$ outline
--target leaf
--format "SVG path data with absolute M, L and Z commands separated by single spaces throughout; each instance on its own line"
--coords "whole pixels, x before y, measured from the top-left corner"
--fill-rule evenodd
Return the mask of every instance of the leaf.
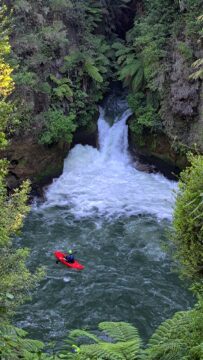
M 144 76 L 143 71 L 143 69 L 141 68 L 134 77 L 132 81 L 132 88 L 134 92 L 137 92 L 141 87 L 143 80 Z
M 85 330 L 75 330 L 71 331 L 69 336 L 71 337 L 69 338 L 73 338 L 86 337 L 91 340 L 92 340 L 97 343 L 101 342 L 100 341 L 100 339 L 98 337 L 91 333 Z
M 103 82 L 103 78 L 99 72 L 98 68 L 95 66 L 90 62 L 86 61 L 84 65 L 84 69 L 86 72 L 91 78 L 97 82 L 101 83 Z
M 135 327 L 127 323 L 123 322 L 103 322 L 98 325 L 99 329 L 104 331 L 112 338 L 118 341 L 127 341 L 139 338 L 138 331 Z

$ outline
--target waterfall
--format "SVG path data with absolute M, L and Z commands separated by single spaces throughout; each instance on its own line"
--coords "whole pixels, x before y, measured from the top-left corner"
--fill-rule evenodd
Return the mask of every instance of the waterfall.
M 128 163 L 130 159 L 128 152 L 128 126 L 126 125 L 126 121 L 132 113 L 129 109 L 125 111 L 120 118 L 116 118 L 114 123 L 112 127 L 105 121 L 104 114 L 101 109 L 100 116 L 98 122 L 99 141 L 99 145 L 101 157 L 108 162 L 114 160 L 120 162 Z
M 67 207 L 68 211 L 77 218 L 100 216 L 107 218 L 116 218 L 122 216 L 129 216 L 141 214 L 150 214 L 162 219 L 166 218 L 170 219 L 172 214 L 172 209 L 174 201 L 173 190 L 177 185 L 173 182 L 168 180 L 163 176 L 159 174 L 150 174 L 138 171 L 133 165 L 128 149 L 128 128 L 126 122 L 131 113 L 128 109 L 120 116 L 116 118 L 112 126 L 106 121 L 103 109 L 101 109 L 98 121 L 99 145 L 99 150 L 89 146 L 76 145 L 70 152 L 64 162 L 64 167 L 63 174 L 50 185 L 45 194 L 47 200 L 41 207 L 49 207 L 58 206 Z

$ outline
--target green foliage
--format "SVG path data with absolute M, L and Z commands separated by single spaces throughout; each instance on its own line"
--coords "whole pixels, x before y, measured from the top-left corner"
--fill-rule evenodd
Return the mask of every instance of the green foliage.
M 7 143 L 5 133 L 8 121 L 10 121 L 13 108 L 12 103 L 8 102 L 7 98 L 11 93 L 14 87 L 14 84 L 11 75 L 13 70 L 9 64 L 4 60 L 10 52 L 10 47 L 8 35 L 8 28 L 9 22 L 8 17 L 4 14 L 6 14 L 7 8 L 4 6 L 0 8 L 0 149 L 6 146 Z
M 120 81 L 123 81 L 123 84 L 126 88 L 128 85 L 133 92 L 139 91 L 143 84 L 144 80 L 144 71 L 143 62 L 141 56 L 135 54 L 131 48 L 126 48 L 123 44 L 119 43 L 115 43 L 113 47 L 117 49 L 116 54 L 118 63 L 120 68 L 118 72 Z
M 178 44 L 178 49 L 182 55 L 183 55 L 185 59 L 191 61 L 193 57 L 193 52 L 191 48 L 184 42 L 180 41 Z
M 59 358 L 67 359 L 88 360 L 92 359 L 117 360 L 135 359 L 144 360 L 201 360 L 203 353 L 203 313 L 202 302 L 200 301 L 193 310 L 182 312 L 178 312 L 170 319 L 162 323 L 154 333 L 148 343 L 146 349 L 142 349 L 142 343 L 139 337 L 137 329 L 131 325 L 123 322 L 104 322 L 99 324 L 99 330 L 102 331 L 98 336 L 85 330 L 75 330 L 70 333 L 68 343 L 73 344 L 77 341 L 79 348 L 74 346 L 77 350 L 76 354 L 72 354 L 66 350 L 59 354 Z
M 95 81 L 100 83 L 103 82 L 103 79 L 100 73 L 99 72 L 98 68 L 94 65 L 93 64 L 90 59 L 89 61 L 87 61 L 89 60 L 85 61 L 84 66 L 84 71 Z
M 51 80 L 58 85 L 57 87 L 53 89 L 54 94 L 60 99 L 67 98 L 67 99 L 73 96 L 73 92 L 71 88 L 71 82 L 69 78 L 67 78 L 57 79 L 54 75 L 50 75 Z
M 125 360 L 138 359 L 141 351 L 140 349 L 141 345 L 141 341 L 137 329 L 131 325 L 123 322 L 104 322 L 99 324 L 99 328 L 102 332 L 99 337 L 93 334 L 83 330 L 75 330 L 70 333 L 69 337 L 70 343 L 76 341 L 80 343 L 85 341 L 85 337 L 89 344 L 81 345 L 79 353 L 74 355 L 76 359 L 92 359 Z M 68 359 L 72 358 L 69 353 L 63 351 L 63 358 Z
M 31 133 L 44 142 L 55 141 L 56 137 L 50 136 L 48 140 L 44 138 L 42 120 L 44 114 L 50 107 L 61 109 L 65 118 L 67 113 L 74 113 L 76 126 L 87 126 L 94 118 L 97 103 L 102 97 L 107 88 L 111 74 L 111 61 L 112 52 L 110 46 L 104 37 L 98 30 L 102 20 L 106 17 L 105 8 L 110 3 L 101 5 L 100 1 L 88 0 L 84 2 L 80 0 L 74 1 L 52 0 L 44 3 L 39 0 L 29 2 L 22 0 L 12 0 L 11 5 L 14 9 L 14 32 L 12 38 L 12 60 L 15 65 L 15 75 L 16 87 L 15 96 L 18 106 L 18 115 L 21 125 L 15 130 L 22 134 Z M 46 128 L 53 128 L 53 123 L 48 126 L 48 119 L 46 115 Z M 119 0 L 118 3 L 123 3 Z
M 12 314 L 16 307 L 23 302 L 28 294 L 30 288 L 34 286 L 41 276 L 42 272 L 40 269 L 38 273 L 32 275 L 26 267 L 25 262 L 28 255 L 28 250 L 24 249 L 16 250 L 12 245 L 12 239 L 18 232 L 22 225 L 23 220 L 29 209 L 30 208 L 26 205 L 29 188 L 29 182 L 25 182 L 20 188 L 16 189 L 11 196 L 8 196 L 5 180 L 7 173 L 7 162 L 1 159 L 0 164 L 0 237 L 1 259 L 0 278 L 1 276 L 0 303 L 0 315 L 6 317 L 11 314 Z M 5 131 L 12 114 L 14 108 L 13 104 L 7 101 L 7 97 L 11 92 L 13 88 L 13 82 L 9 75 L 9 76 L 5 83 L 5 77 L 0 78 L 0 89 L 4 89 L 0 93 L 0 148 L 4 147 L 6 143 Z M 6 17 L 3 16 L 6 10 L 4 7 L 0 12 L 0 37 L 2 47 L 0 51 L 0 63 L 5 65 L 2 69 L 10 69 L 9 74 L 13 71 L 10 66 L 5 63 L 5 57 L 8 53 L 10 49 L 7 36 L 5 36 L 5 24 L 7 24 Z
M 2 323 L 0 326 L 0 334 L 1 338 L 0 345 L 0 353 L 1 359 L 6 360 L 16 360 L 20 359 L 33 360 L 56 360 L 58 357 L 54 357 L 47 355 L 49 354 L 41 353 L 44 347 L 43 343 L 39 341 L 26 338 L 27 333 L 23 330 L 15 327 L 6 323 Z
M 201 30 L 195 18 L 201 7 L 201 0 L 189 1 L 181 1 L 159 0 L 150 1 L 146 0 L 142 2 L 142 13 L 135 16 L 134 26 L 127 32 L 125 41 L 116 42 L 113 46 L 116 51 L 118 77 L 122 81 L 124 86 L 129 88 L 129 103 L 135 114 L 135 120 L 131 125 L 132 131 L 141 135 L 146 126 L 156 132 L 165 127 L 164 116 L 164 106 L 168 92 L 171 64 L 173 60 L 172 56 L 177 50 L 185 61 L 184 66 L 191 65 L 197 46 L 200 50 L 200 45 L 193 45 L 197 42 L 198 34 Z M 158 109 L 161 110 L 157 115 L 157 106 L 149 106 L 141 101 L 137 101 L 136 96 L 141 92 L 147 97 L 149 93 L 153 96 L 156 92 L 159 103 Z M 202 77 L 202 64 L 201 59 L 193 64 L 195 71 L 191 78 L 197 79 Z
M 190 76 L 191 79 L 195 80 L 199 79 L 203 79 L 203 58 L 200 58 L 193 62 L 192 66 L 194 70 L 194 71 Z M 201 30 L 199 32 L 200 37 L 198 41 L 200 43 L 202 41 L 203 33 L 203 29 L 202 25 L 203 21 L 203 15 L 200 15 L 197 20 L 201 25 Z
M 175 231 L 175 233 L 172 239 L 176 247 L 175 250 L 175 256 L 181 264 L 181 270 L 182 274 L 187 276 L 195 281 L 202 282 L 203 278 L 203 216 L 202 218 L 203 210 L 203 156 L 199 155 L 193 157 L 190 154 L 189 159 L 191 166 L 189 167 L 181 173 L 181 177 L 179 183 L 179 190 L 177 194 L 175 207 L 173 224 Z
M 42 269 L 38 269 L 34 275 L 30 273 L 25 264 L 29 253 L 28 249 L 21 249 L 17 250 L 13 247 L 11 239 L 21 228 L 23 220 L 29 209 L 26 203 L 29 190 L 29 182 L 25 182 L 20 188 L 16 189 L 12 195 L 8 197 L 5 183 L 6 167 L 5 165 L 1 164 L 0 189 L 0 236 L 1 258 L 1 262 L 0 275 L 1 279 L 0 300 L 0 315 L 4 317 L 13 314 L 13 313 L 18 305 L 22 304 L 29 295 L 29 290 L 35 286 L 42 277 L 44 273 Z
M 72 134 L 75 130 L 76 129 L 76 125 L 74 124 L 75 116 L 73 113 L 67 114 L 69 115 L 64 115 L 62 111 L 53 108 L 48 111 L 48 112 L 44 114 L 46 125 L 45 124 L 45 129 L 42 135 L 40 140 L 42 144 L 49 144 L 60 141 L 61 140 L 68 141 L 66 142 L 71 143 L 72 138 Z
M 160 116 L 159 117 L 156 101 L 157 103 L 156 95 L 151 96 L 151 93 L 148 94 L 148 96 L 140 92 L 136 93 L 138 94 L 128 96 L 128 102 L 131 109 L 133 110 L 134 116 L 133 120 L 131 120 L 130 125 L 130 127 L 131 131 L 138 135 L 142 134 L 144 130 L 148 130 L 152 131 L 156 130 L 157 131 L 161 129 L 161 125 Z
M 195 61 L 192 65 L 192 67 L 193 67 L 195 71 L 190 77 L 190 78 L 195 80 L 199 79 L 203 79 L 203 59 L 199 59 Z
M 27 70 L 25 67 L 21 72 L 16 73 L 14 76 L 14 80 L 21 88 L 22 89 L 23 87 L 28 88 L 33 88 L 35 87 L 38 80 L 36 73 L 28 71 Z
M 169 360 L 175 359 L 182 360 L 201 360 L 203 357 L 203 311 L 202 304 L 199 304 L 196 309 L 188 311 L 182 312 L 178 312 L 174 315 L 172 319 L 167 320 L 161 324 L 152 336 L 148 344 L 148 348 L 146 351 L 146 359 L 153 360 L 162 360 L 160 359 Z
M 11 94 L 12 91 L 14 87 L 14 84 L 11 75 L 13 70 L 10 65 L 6 62 L 5 63 L 5 58 L 10 52 L 10 46 L 8 38 L 8 29 L 7 31 L 8 23 L 8 18 L 9 17 L 5 16 L 7 10 L 5 6 L 1 7 L 0 8 L 0 99 L 6 97 Z

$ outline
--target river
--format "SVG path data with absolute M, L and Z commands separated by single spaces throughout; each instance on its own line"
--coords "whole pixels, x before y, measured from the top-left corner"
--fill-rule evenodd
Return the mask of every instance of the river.
M 170 229 L 174 202 L 174 194 L 177 184 L 158 174 L 150 174 L 136 170 L 128 150 L 128 130 L 126 122 L 130 114 L 129 109 L 116 117 L 112 126 L 106 120 L 104 110 L 101 109 L 98 125 L 99 139 L 99 150 L 89 146 L 76 145 L 65 160 L 63 174 L 46 189 L 44 203 L 36 200 L 25 222 L 22 234 L 18 239 L 18 245 L 30 247 L 32 252 L 27 265 L 33 270 L 39 265 L 44 265 L 48 268 L 46 277 L 32 294 L 32 300 L 20 307 L 15 319 L 17 325 L 29 331 L 30 336 L 47 341 L 61 342 L 70 329 L 79 328 L 95 329 L 97 324 L 102 321 L 127 321 L 137 326 L 143 338 L 148 338 L 157 326 L 176 311 L 189 308 L 193 301 L 185 286 L 171 270 L 173 264 L 170 258 L 162 249 L 162 244 L 166 243 Z M 56 264 L 53 254 L 55 250 L 67 251 L 68 249 L 77 250 L 77 258 L 86 268 L 80 272 L 71 270 L 61 264 Z

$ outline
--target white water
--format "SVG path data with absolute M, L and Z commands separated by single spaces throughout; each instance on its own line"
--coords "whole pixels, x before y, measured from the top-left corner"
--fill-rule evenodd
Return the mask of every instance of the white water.
M 131 113 L 127 109 L 119 119 L 116 119 L 112 128 L 105 120 L 102 110 L 98 121 L 99 141 L 100 149 L 98 150 L 90 146 L 76 145 L 70 152 L 64 163 L 64 167 L 63 174 L 50 186 L 46 192 L 46 201 L 42 207 L 64 206 L 69 208 L 69 211 L 77 218 L 82 218 L 96 215 L 111 218 L 141 214 L 151 214 L 161 219 L 165 218 L 171 219 L 174 200 L 173 190 L 176 188 L 176 184 L 159 174 L 150 174 L 136 170 L 133 165 L 128 150 L 128 130 L 126 121 Z

